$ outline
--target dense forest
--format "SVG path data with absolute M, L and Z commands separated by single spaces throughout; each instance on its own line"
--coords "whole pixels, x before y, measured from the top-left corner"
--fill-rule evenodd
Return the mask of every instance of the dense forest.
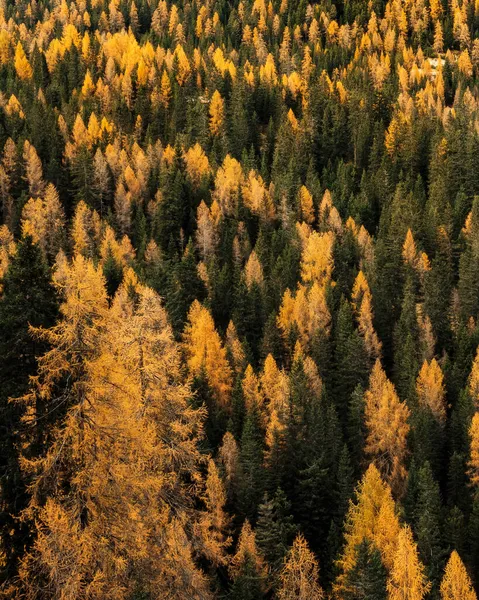
M 110 0 L 0 0 L 0 598 L 33 600 L 476 600 L 479 580 L 479 0 Z

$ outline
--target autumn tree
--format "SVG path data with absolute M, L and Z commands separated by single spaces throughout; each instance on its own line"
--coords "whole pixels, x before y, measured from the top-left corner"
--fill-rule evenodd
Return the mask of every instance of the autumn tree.
M 410 427 L 408 423 L 410 412 L 408 408 L 398 397 L 393 385 L 388 379 L 378 359 L 375 364 L 370 377 L 369 388 L 365 394 L 365 419 L 368 432 L 366 440 L 366 453 L 371 456 L 383 475 L 396 493 L 400 492 L 406 475 L 405 464 L 405 459 L 407 455 L 407 437 Z
M 230 566 L 230 575 L 233 581 L 231 588 L 229 597 L 235 600 L 255 600 L 261 597 L 266 589 L 266 568 L 262 558 L 257 549 L 256 542 L 256 537 L 248 520 L 246 520 L 242 527 L 237 546 L 236 552 L 232 559 Z
M 440 591 L 442 600 L 476 600 L 477 597 L 470 578 L 462 561 L 458 553 L 454 550 L 451 554 L 447 564 L 441 584 Z
M 471 483 L 476 486 L 479 484 L 479 412 L 475 412 L 469 429 L 470 445 L 469 469 L 468 472 Z
M 177 597 L 186 594 L 198 598 L 209 598 L 206 578 L 197 567 L 191 537 L 196 539 L 195 548 L 211 561 L 221 561 L 223 542 L 221 535 L 223 498 L 219 481 L 211 465 L 207 481 L 205 501 L 211 515 L 206 521 L 194 511 L 190 485 L 180 479 L 186 472 L 197 482 L 193 494 L 199 494 L 202 486 L 197 474 L 201 460 L 197 445 L 203 414 L 187 407 L 190 390 L 182 381 L 180 357 L 159 298 L 152 290 L 137 285 L 134 275 L 129 274 L 104 320 L 94 324 L 98 328 L 97 353 L 84 368 L 84 380 L 76 382 L 77 401 L 66 411 L 64 424 L 46 455 L 37 464 L 36 488 L 45 486 L 50 495 L 46 502 L 31 505 L 37 517 L 37 539 L 22 568 L 22 578 L 31 597 L 37 597 L 32 581 L 39 577 L 54 596 L 66 594 L 70 597 L 128 597 L 134 589 L 161 596 L 167 593 Z M 45 479 L 52 460 L 65 466 L 52 479 Z M 185 524 L 192 519 L 199 524 L 192 534 L 187 532 Z M 67 500 L 57 493 L 66 485 L 71 486 Z M 69 316 L 68 305 L 62 308 L 64 316 Z M 121 514 L 130 518 L 122 523 Z M 150 542 L 145 546 L 145 531 Z M 178 579 L 178 567 L 183 575 Z
M 428 408 L 437 420 L 442 424 L 444 424 L 446 416 L 444 378 L 441 368 L 434 358 L 429 362 L 425 360 L 419 373 L 416 384 L 416 390 L 420 406 Z
M 212 317 L 207 308 L 195 300 L 190 309 L 188 316 L 188 321 L 184 333 L 184 345 L 189 369 L 192 374 L 198 373 L 204 368 L 210 386 L 214 392 L 217 402 L 224 407 L 228 407 L 232 384 L 232 372 L 226 357 L 226 351 L 216 330 Z
M 35 198 L 40 197 L 44 191 L 45 183 L 43 179 L 43 172 L 42 163 L 33 144 L 32 146 L 27 139 L 24 144 L 23 153 L 23 157 L 25 164 L 26 179 L 28 183 L 30 195 Z
M 20 41 L 19 41 L 16 47 L 15 54 L 15 69 L 18 76 L 21 80 L 28 80 L 32 78 L 33 73 L 32 68 L 29 61 L 25 54 L 23 47 Z
M 318 564 L 314 556 L 309 549 L 306 541 L 302 535 L 298 535 L 295 540 L 285 560 L 285 564 L 280 576 L 280 585 L 277 594 L 278 600 L 291 600 L 295 599 L 302 600 L 321 600 L 324 596 L 318 581 Z
M 210 131 L 213 136 L 218 136 L 221 132 L 223 127 L 224 119 L 224 114 L 225 110 L 224 101 L 219 92 L 216 89 L 211 99 L 210 107 L 209 111 L 210 117 Z
M 408 526 L 404 526 L 400 531 L 397 540 L 397 549 L 395 554 L 393 566 L 391 570 L 387 586 L 388 590 L 388 598 L 391 600 L 421 600 L 426 596 L 430 589 L 430 584 L 427 580 L 424 567 L 420 561 L 418 555 L 416 545 L 413 539 L 412 531 Z
M 361 542 L 366 541 L 373 543 L 379 550 L 382 562 L 388 570 L 392 569 L 394 562 L 400 525 L 394 501 L 388 484 L 383 481 L 379 472 L 374 465 L 370 465 L 357 488 L 355 501 L 350 504 L 345 524 L 345 546 L 341 557 L 338 562 L 340 573 L 335 583 L 335 588 L 339 594 L 347 593 L 351 590 L 350 583 L 354 585 L 355 581 L 351 579 L 350 574 L 357 565 Z

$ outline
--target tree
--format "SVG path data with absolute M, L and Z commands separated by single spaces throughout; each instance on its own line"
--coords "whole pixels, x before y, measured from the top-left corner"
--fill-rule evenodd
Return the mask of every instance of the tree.
M 477 596 L 473 588 L 471 580 L 459 555 L 454 549 L 445 568 L 444 576 L 441 583 L 440 590 L 442 600 L 476 600 Z
M 363 540 L 356 550 L 357 557 L 356 564 L 347 575 L 345 583 L 345 590 L 341 596 L 346 600 L 386 600 L 387 596 L 386 584 L 387 582 L 387 572 L 382 562 L 380 553 L 373 543 L 367 540 Z
M 340 594 L 351 591 L 349 585 L 352 581 L 350 574 L 357 565 L 358 559 L 358 550 L 361 543 L 365 540 L 375 544 L 381 555 L 382 562 L 389 571 L 393 567 L 400 525 L 390 487 L 381 478 L 379 471 L 374 465 L 370 465 L 363 477 L 356 491 L 356 500 L 350 504 L 344 527 L 345 545 L 342 555 L 338 562 L 340 572 L 334 586 L 335 590 Z
M 16 73 L 21 80 L 27 80 L 31 79 L 33 75 L 33 71 L 31 66 L 26 56 L 22 45 L 20 41 L 17 44 L 15 52 L 15 61 L 14 61 Z
M 416 389 L 419 405 L 427 408 L 431 411 L 435 419 L 443 425 L 446 419 L 445 393 L 444 382 L 444 378 L 441 368 L 434 358 L 429 362 L 425 360 L 417 378 L 416 385 Z
M 258 546 L 268 564 L 274 573 L 278 573 L 282 566 L 284 558 L 297 531 L 297 527 L 293 524 L 293 518 L 291 515 L 291 504 L 287 499 L 283 491 L 279 487 L 271 499 L 265 496 L 263 502 L 258 509 L 258 517 L 256 529 L 256 538 Z
M 387 378 L 378 359 L 370 376 L 369 388 L 365 394 L 365 419 L 368 432 L 365 451 L 371 456 L 383 475 L 396 493 L 401 491 L 406 473 L 405 466 L 405 460 L 407 453 L 407 436 L 410 428 L 408 422 L 410 412 L 406 405 L 399 400 L 393 385 Z
M 26 178 L 28 183 L 30 195 L 34 198 L 42 197 L 45 185 L 43 178 L 43 172 L 42 163 L 33 144 L 32 146 L 27 139 L 24 144 L 23 157 L 25 164 Z
M 243 523 L 235 555 L 232 559 L 230 566 L 230 575 L 233 581 L 228 597 L 232 600 L 257 600 L 263 597 L 263 594 L 266 590 L 266 570 L 263 560 L 256 547 L 256 538 L 254 533 L 248 520 Z
M 353 305 L 356 311 L 359 331 L 364 340 L 366 350 L 371 360 L 376 360 L 380 358 L 382 345 L 375 331 L 373 324 L 372 297 L 367 281 L 361 270 L 356 279 L 353 287 L 352 298 Z
M 419 559 L 416 546 L 409 526 L 404 526 L 400 531 L 397 540 L 397 549 L 387 585 L 388 593 L 388 600 L 422 600 L 426 596 L 430 589 L 430 584 L 427 580 L 424 567 Z
M 0 298 L 0 377 L 2 381 L 0 400 L 2 423 L 0 434 L 1 519 L 2 547 L 5 557 L 4 571 L 8 577 L 13 577 L 16 567 L 16 561 L 20 557 L 27 538 L 27 530 L 19 519 L 20 511 L 24 509 L 28 498 L 26 491 L 26 482 L 20 468 L 19 446 L 23 412 L 19 403 L 9 401 L 9 398 L 21 395 L 27 391 L 30 376 L 34 376 L 37 365 L 37 356 L 47 349 L 48 345 L 31 335 L 30 327 L 53 327 L 58 308 L 56 292 L 52 284 L 50 275 L 39 247 L 35 244 L 30 236 L 25 236 L 19 243 L 5 275 L 2 280 L 3 292 Z M 41 423 L 40 427 L 47 428 L 48 423 Z
M 29 233 L 35 242 L 39 244 L 46 257 L 52 262 L 60 249 L 64 234 L 65 220 L 64 212 L 60 202 L 58 193 L 53 184 L 48 184 L 45 190 L 44 197 L 35 199 L 31 198 L 24 207 L 22 213 L 22 227 L 23 231 Z
M 475 412 L 474 416 L 473 416 L 469 431 L 470 441 L 470 457 L 468 465 L 468 472 L 471 484 L 475 486 L 479 485 L 479 412 Z
M 208 310 L 196 300 L 191 305 L 188 315 L 188 321 L 184 333 L 184 346 L 187 357 L 188 367 L 192 374 L 197 374 L 204 368 L 210 386 L 218 403 L 224 407 L 228 407 L 232 386 L 232 371 L 226 357 L 226 351 L 215 328 L 213 318 Z
M 318 564 L 306 541 L 300 533 L 296 538 L 291 549 L 288 553 L 283 569 L 280 576 L 280 585 L 277 594 L 278 600 L 321 600 L 324 596 L 318 581 Z
M 211 99 L 209 112 L 210 116 L 210 131 L 213 136 L 218 136 L 223 130 L 225 107 L 224 101 L 219 92 L 216 89 Z
M 313 231 L 307 241 L 303 252 L 301 264 L 301 274 L 303 282 L 308 283 L 312 283 L 317 282 L 321 287 L 329 282 L 334 267 L 332 249 L 333 251 L 334 234 L 331 232 L 321 234 Z
M 95 321 L 96 353 L 81 368 L 83 376 L 75 381 L 76 401 L 71 403 L 47 453 L 37 464 L 36 491 L 41 486 L 48 497 L 44 504 L 38 495 L 30 508 L 36 515 L 37 539 L 22 567 L 21 576 L 26 585 L 27 597 L 38 597 L 32 581 L 40 579 L 51 596 L 128 598 L 134 592 L 161 596 L 210 598 L 206 578 L 196 565 L 194 548 L 212 562 L 221 562 L 224 543 L 221 535 L 223 495 L 214 468 L 210 465 L 204 500 L 210 514 L 206 521 L 194 506 L 194 501 L 203 487 L 199 470 L 202 460 L 197 445 L 203 419 L 202 412 L 188 407 L 189 387 L 183 383 L 180 356 L 158 296 L 150 289 L 137 285 L 131 275 L 118 292 L 111 308 L 101 322 Z M 68 299 L 69 305 L 62 307 L 64 316 L 69 318 L 73 303 Z M 62 323 L 57 331 L 64 334 L 68 331 L 68 323 Z M 44 369 L 52 361 L 48 353 L 41 364 Z M 59 356 L 62 349 L 57 344 L 52 356 Z M 52 462 L 60 467 L 51 475 Z M 67 497 L 59 492 L 67 487 L 69 491 Z M 95 302 L 88 294 L 82 301 Z M 187 479 L 197 483 L 192 489 Z M 98 300 L 105 298 L 104 290 Z

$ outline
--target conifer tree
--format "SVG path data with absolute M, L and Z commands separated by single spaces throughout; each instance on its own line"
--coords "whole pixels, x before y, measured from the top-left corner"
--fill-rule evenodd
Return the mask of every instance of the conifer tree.
M 216 400 L 223 406 L 228 406 L 232 385 L 232 373 L 226 357 L 226 352 L 215 328 L 213 320 L 208 310 L 196 300 L 191 305 L 188 315 L 188 322 L 185 328 L 184 335 L 185 350 L 187 355 L 188 366 L 192 374 L 197 374 L 204 369 L 210 386 L 214 393 Z
M 424 567 L 419 559 L 415 543 L 414 542 L 411 530 L 408 526 L 404 526 L 399 532 L 397 540 L 397 549 L 395 554 L 393 566 L 391 570 L 387 586 L 388 592 L 388 600 L 423 600 L 430 589 L 430 584 L 427 580 Z
M 283 570 L 280 577 L 281 581 L 277 594 L 278 600 L 291 600 L 294 598 L 300 600 L 321 600 L 324 596 L 318 581 L 318 565 L 316 559 L 309 549 L 306 541 L 303 536 L 299 534 L 296 538 L 287 556 Z
M 477 596 L 472 586 L 471 580 L 461 559 L 455 549 L 451 554 L 444 573 L 440 588 L 441 596 L 442 600 L 476 600 Z
M 231 562 L 230 569 L 230 574 L 233 581 L 228 597 L 234 600 L 256 600 L 262 598 L 266 588 L 266 569 L 262 558 L 257 549 L 256 542 L 256 537 L 247 519 L 243 524 L 237 546 L 236 552 Z
M 37 464 L 36 489 L 48 491 L 49 496 L 44 504 L 37 494 L 30 508 L 36 515 L 38 532 L 35 544 L 23 564 L 21 575 L 28 591 L 34 592 L 33 581 L 40 578 L 53 597 L 72 592 L 78 597 L 114 595 L 125 599 L 134 590 L 157 595 L 171 594 L 209 597 L 206 578 L 195 564 L 195 546 L 211 561 L 221 561 L 223 542 L 220 538 L 223 518 L 221 514 L 223 500 L 214 471 L 211 467 L 206 486 L 206 504 L 211 512 L 207 524 L 195 513 L 189 485 L 180 479 L 186 472 L 198 482 L 200 455 L 196 445 L 202 422 L 202 413 L 187 407 L 189 388 L 182 383 L 179 356 L 160 300 L 152 290 L 136 285 L 134 276 L 128 275 L 103 323 L 96 322 L 99 353 L 82 367 L 82 377 L 75 382 L 76 401 L 66 413 L 65 424 L 46 455 Z M 65 319 L 70 318 L 72 298 L 61 308 Z M 199 522 L 190 534 L 184 524 L 189 519 Z M 49 477 L 52 461 L 64 467 Z M 67 500 L 58 492 L 68 485 L 71 491 Z M 68 322 L 58 325 L 64 336 L 68 330 Z M 83 298 L 84 305 L 96 301 L 89 295 Z M 131 517 L 120 525 L 124 513 Z M 61 350 L 57 346 L 53 356 L 59 356 Z M 41 366 L 51 359 L 47 353 Z M 163 465 L 159 472 L 154 463 Z M 101 301 L 106 295 L 99 290 Z M 191 537 L 198 538 L 193 546 Z
M 345 585 L 345 591 L 341 592 L 345 600 L 386 600 L 387 596 L 386 584 L 387 582 L 387 572 L 382 562 L 380 553 L 373 543 L 364 539 L 359 545 L 356 550 L 357 558 L 356 563 L 346 576 Z
M 366 440 L 366 453 L 372 456 L 378 467 L 396 493 L 400 492 L 404 481 L 405 473 L 405 458 L 407 454 L 407 435 L 410 428 L 408 422 L 410 412 L 406 405 L 400 401 L 392 384 L 387 378 L 378 359 L 371 374 L 369 388 L 365 394 L 365 417 L 368 434 Z
M 26 540 L 25 526 L 17 519 L 27 503 L 26 481 L 20 467 L 19 444 L 22 425 L 21 420 L 23 412 L 20 405 L 9 400 L 27 391 L 30 376 L 35 374 L 37 366 L 37 357 L 47 350 L 48 345 L 33 336 L 29 327 L 52 327 L 56 318 L 58 309 L 56 293 L 52 284 L 50 274 L 38 245 L 28 235 L 23 237 L 17 246 L 16 251 L 2 280 L 2 294 L 0 298 L 0 377 L 2 381 L 0 396 L 2 418 L 0 462 L 2 510 L 1 515 L 2 548 L 5 558 L 2 576 L 12 577 L 15 572 L 16 564 Z M 45 422 L 39 425 L 45 429 L 49 423 Z
M 294 538 L 297 528 L 293 523 L 293 519 L 290 513 L 291 509 L 291 504 L 287 499 L 283 491 L 279 487 L 274 496 L 270 499 L 266 495 L 263 502 L 259 507 L 257 524 L 255 529 L 257 544 L 268 564 L 272 568 L 273 572 L 278 572 L 282 566 L 283 560 Z

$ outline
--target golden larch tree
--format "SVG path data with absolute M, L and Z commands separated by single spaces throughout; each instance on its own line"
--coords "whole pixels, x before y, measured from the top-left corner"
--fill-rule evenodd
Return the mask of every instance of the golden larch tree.
M 446 566 L 443 578 L 441 583 L 440 590 L 442 600 L 478 600 L 470 578 L 460 557 L 456 550 L 453 550 Z
M 304 184 L 300 189 L 298 195 L 300 211 L 302 220 L 309 224 L 313 223 L 315 218 L 314 211 L 314 207 L 313 198 L 311 194 Z
M 65 219 L 63 208 L 60 202 L 58 192 L 53 184 L 48 184 L 45 191 L 43 198 L 32 198 L 27 202 L 22 211 L 22 230 L 26 233 L 31 234 L 34 241 L 39 244 L 45 255 L 52 259 L 55 257 L 60 248 L 64 233 Z
M 188 313 L 188 322 L 185 328 L 184 337 L 184 346 L 189 370 L 192 375 L 199 375 L 203 369 L 217 401 L 224 406 L 228 406 L 232 387 L 232 370 L 226 357 L 226 351 L 216 330 L 213 319 L 208 309 L 195 300 Z
M 437 361 L 434 358 L 429 362 L 425 360 L 417 378 L 416 385 L 416 392 L 420 406 L 429 408 L 439 423 L 444 424 L 446 419 L 445 390 L 443 373 Z
M 278 600 L 321 600 L 325 597 L 319 583 L 319 572 L 318 563 L 314 555 L 310 550 L 306 541 L 300 533 L 295 539 L 292 547 L 289 551 L 282 571 L 280 575 L 280 585 L 277 594 Z
M 472 485 L 477 486 L 479 485 L 479 412 L 476 412 L 473 417 L 471 423 L 469 430 L 470 444 L 470 455 L 468 465 L 468 474 Z
M 198 538 L 202 543 L 202 552 L 214 565 L 221 565 L 226 563 L 226 558 L 225 551 L 232 541 L 226 534 L 229 524 L 229 519 L 224 509 L 226 502 L 226 492 L 215 462 L 211 459 L 208 460 L 208 470 L 205 487 L 202 499 L 205 505 L 206 510 L 200 513 L 197 532 Z
M 45 188 L 45 184 L 43 178 L 43 170 L 41 161 L 35 149 L 27 139 L 24 144 L 23 157 L 25 164 L 26 177 L 29 187 L 29 192 L 32 197 L 35 198 L 42 196 Z
M 27 80 L 31 79 L 33 75 L 33 71 L 29 61 L 25 54 L 23 47 L 20 41 L 19 41 L 16 47 L 15 53 L 14 64 L 16 72 L 19 78 L 23 80 Z
M 209 111 L 210 119 L 210 131 L 213 136 L 217 136 L 222 132 L 225 115 L 225 108 L 224 101 L 217 89 L 216 89 L 213 94 L 211 99 Z
M 301 276 L 304 283 L 312 283 L 316 282 L 321 286 L 327 284 L 330 280 L 334 265 L 333 258 L 333 253 L 334 235 L 332 232 L 320 233 L 313 231 L 309 237 L 303 252 L 301 263 Z
M 201 456 L 197 444 L 202 429 L 203 413 L 188 406 L 191 390 L 182 381 L 181 359 L 159 297 L 153 290 L 138 285 L 132 272 L 116 294 L 112 307 L 102 320 L 94 322 L 97 352 L 84 357 L 82 378 L 76 381 L 76 402 L 72 403 L 49 451 L 42 461 L 35 485 L 50 492 L 46 505 L 34 506 L 38 532 L 37 540 L 23 564 L 21 575 L 27 583 L 40 577 L 50 597 L 127 599 L 137 590 L 155 597 L 187 597 L 205 599 L 210 597 L 206 577 L 196 565 L 195 558 L 198 552 L 215 562 L 221 562 L 224 542 L 221 530 L 223 495 L 212 466 L 205 485 L 200 474 Z M 211 513 L 207 519 L 195 507 L 195 499 L 203 493 Z M 67 496 L 59 492 L 66 486 L 70 489 Z M 76 260 L 81 264 L 86 261 L 80 256 Z
M 239 449 L 236 441 L 234 437 L 230 432 L 226 432 L 223 438 L 222 443 L 219 449 L 219 461 L 221 466 L 227 494 L 228 498 L 231 500 L 235 493 L 238 481 L 239 463 Z
M 267 570 L 264 560 L 257 547 L 255 534 L 248 520 L 245 520 L 241 530 L 235 554 L 231 560 L 229 570 L 233 581 L 245 574 L 248 578 L 252 577 L 256 579 L 259 588 L 265 589 Z
M 478 346 L 476 353 L 475 359 L 474 359 L 469 380 L 469 392 L 472 400 L 476 409 L 479 410 L 479 348 Z
M 372 295 L 367 281 L 363 271 L 359 271 L 353 286 L 352 297 L 353 308 L 355 309 L 359 331 L 364 341 L 364 344 L 369 357 L 373 361 L 379 359 L 381 355 L 382 343 L 380 342 L 375 330 L 373 322 L 374 316 L 372 306 Z
M 390 487 L 385 483 L 376 467 L 371 464 L 362 479 L 355 493 L 355 502 L 351 501 L 345 524 L 345 547 L 342 555 L 337 564 L 340 570 L 340 574 L 337 579 L 334 586 L 340 597 L 342 592 L 347 591 L 347 575 L 355 567 L 357 559 L 357 548 L 362 541 L 367 540 L 374 544 L 380 551 L 382 560 L 387 569 L 391 569 L 394 562 L 397 538 L 400 530 L 400 525 Z
M 242 382 L 242 388 L 245 405 L 247 412 L 255 410 L 259 412 L 263 411 L 264 407 L 264 395 L 260 386 L 260 382 L 251 365 L 247 365 Z
M 410 412 L 406 404 L 400 401 L 393 384 L 388 380 L 379 360 L 377 360 L 371 373 L 369 387 L 365 394 L 365 420 L 368 433 L 367 434 L 365 451 L 373 460 L 395 493 L 400 493 L 406 476 L 405 461 L 407 454 L 407 438 L 410 428 L 408 421 Z
M 397 548 L 393 566 L 391 570 L 387 585 L 388 593 L 388 600 L 423 600 L 429 591 L 431 586 L 427 579 L 424 566 L 420 561 L 416 545 L 410 527 L 406 525 L 400 530 L 397 540 Z
M 250 290 L 253 284 L 257 284 L 258 286 L 262 286 L 264 279 L 262 266 L 254 249 L 251 253 L 245 266 L 244 274 L 247 287 Z
M 286 417 L 289 404 L 290 385 L 288 376 L 283 371 L 279 369 L 273 356 L 269 353 L 265 360 L 262 372 L 260 376 L 261 387 L 266 399 L 269 412 L 275 411 L 278 417 L 282 419 Z
M 233 365 L 234 370 L 237 374 L 244 370 L 246 363 L 246 354 L 237 333 L 236 328 L 232 320 L 230 320 L 227 328 L 225 342 L 226 348 L 229 353 L 229 357 Z
M 294 297 L 289 289 L 285 291 L 277 320 L 278 327 L 287 341 L 292 327 L 296 325 L 299 335 L 299 339 L 303 347 L 307 348 L 317 334 L 329 335 L 331 316 L 327 303 L 326 294 L 326 287 L 321 285 L 316 280 L 310 288 L 300 284 Z

